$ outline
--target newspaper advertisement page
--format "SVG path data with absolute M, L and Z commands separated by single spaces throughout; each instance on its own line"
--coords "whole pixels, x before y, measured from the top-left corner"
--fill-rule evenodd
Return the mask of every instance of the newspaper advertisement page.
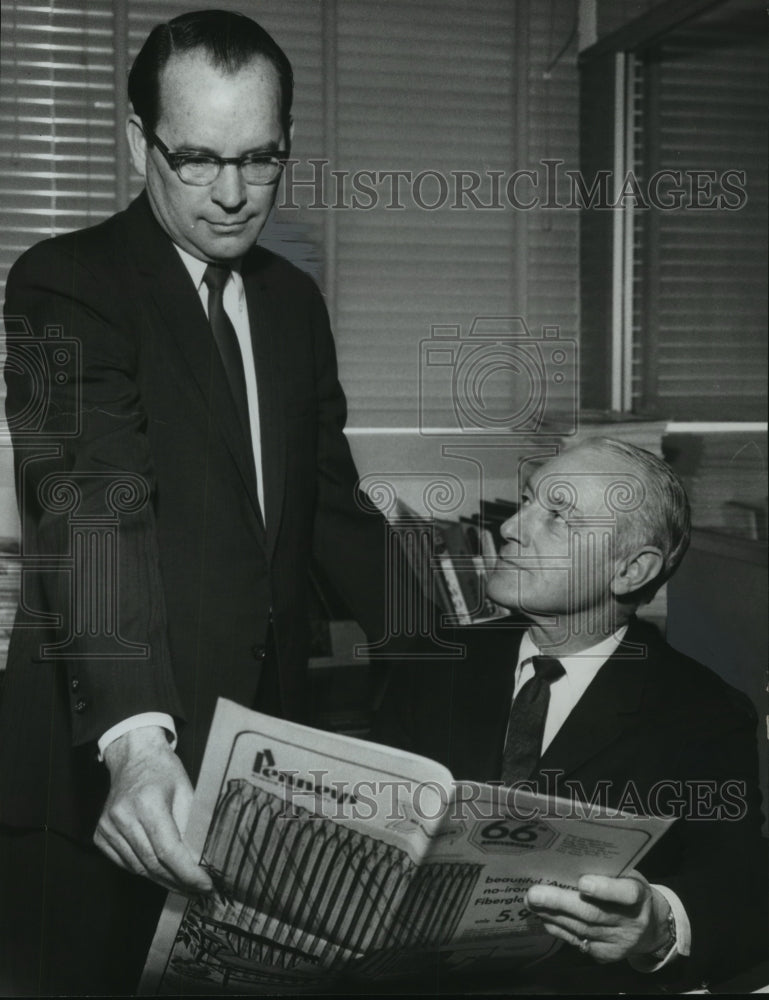
M 438 836 L 432 839 L 427 863 L 448 864 L 473 857 L 482 868 L 469 904 L 465 907 L 449 945 L 443 948 L 448 963 L 455 967 L 478 963 L 487 965 L 546 957 L 558 945 L 526 907 L 525 896 L 529 887 L 541 883 L 573 888 L 581 874 L 619 875 L 634 867 L 668 827 L 671 821 L 652 817 L 644 818 L 597 810 L 584 803 L 543 797 L 523 791 L 508 792 L 506 788 L 457 781 L 452 802 Z
M 140 995 L 204 994 L 208 996 L 314 990 L 338 976 L 406 975 L 437 952 L 450 968 L 503 960 L 510 967 L 545 956 L 556 944 L 524 907 L 526 888 L 538 881 L 573 886 L 582 873 L 617 874 L 634 865 L 665 829 L 666 821 L 633 817 L 587 819 L 567 803 L 519 792 L 511 799 L 506 788 L 453 782 L 451 774 L 436 762 L 386 747 L 277 720 L 220 699 L 212 726 L 185 839 L 211 875 L 216 891 L 195 900 L 171 893 L 159 921 L 140 988 Z
M 202 900 L 170 894 L 150 951 L 140 989 L 144 996 L 196 992 L 212 995 L 303 988 L 359 958 L 390 947 L 394 918 L 441 819 L 440 803 L 447 800 L 452 775 L 434 762 L 350 738 L 342 737 L 265 716 L 220 699 L 211 729 L 185 839 L 209 871 L 218 891 Z M 426 779 L 430 782 L 419 801 L 426 818 L 414 817 L 409 790 Z M 426 943 L 451 936 L 439 922 L 427 935 Z M 441 918 L 450 922 L 454 915 L 448 908 Z

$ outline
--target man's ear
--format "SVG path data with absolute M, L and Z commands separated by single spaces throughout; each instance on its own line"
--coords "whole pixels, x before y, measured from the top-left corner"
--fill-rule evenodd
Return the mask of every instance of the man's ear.
M 294 122 L 292 117 L 289 117 L 289 130 L 287 150 L 289 153 L 293 147 L 294 133 Z
M 148 151 L 148 145 L 142 127 L 141 119 L 136 114 L 130 114 L 126 122 L 126 129 L 127 139 L 132 160 L 134 167 L 139 174 L 144 178 L 146 171 L 146 162 Z
M 614 596 L 618 597 L 630 595 L 638 591 L 658 577 L 664 566 L 664 558 L 660 549 L 654 546 L 645 546 L 629 556 L 620 560 L 610 586 Z

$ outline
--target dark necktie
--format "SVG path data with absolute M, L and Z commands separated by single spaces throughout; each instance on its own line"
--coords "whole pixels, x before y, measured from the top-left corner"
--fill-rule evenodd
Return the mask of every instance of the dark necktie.
M 534 772 L 540 759 L 542 741 L 550 696 L 550 684 L 566 672 L 558 659 L 544 656 L 533 656 L 532 661 L 535 673 L 523 686 L 511 706 L 503 754 L 501 781 L 505 785 L 530 778 Z
M 224 308 L 223 299 L 223 291 L 231 271 L 222 265 L 208 264 L 202 278 L 208 289 L 208 311 L 209 321 L 226 373 L 234 402 L 246 436 L 246 440 L 251 444 L 251 430 L 248 406 L 246 385 L 241 350 L 234 327 Z

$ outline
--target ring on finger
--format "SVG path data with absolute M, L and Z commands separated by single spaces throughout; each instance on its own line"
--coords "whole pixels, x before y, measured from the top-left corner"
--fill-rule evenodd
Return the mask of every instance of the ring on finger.
M 582 954 L 588 954 L 591 942 L 588 938 L 583 938 L 579 943 L 578 947 Z

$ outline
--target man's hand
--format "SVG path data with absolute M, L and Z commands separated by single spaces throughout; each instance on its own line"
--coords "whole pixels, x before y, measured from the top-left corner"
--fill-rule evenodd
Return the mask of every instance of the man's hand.
M 103 755 L 111 777 L 110 791 L 94 835 L 94 842 L 113 862 L 135 873 L 143 875 L 164 886 L 189 895 L 209 892 L 213 887 L 210 877 L 195 861 L 179 832 L 185 828 L 192 800 L 192 786 L 180 761 L 169 745 L 163 729 L 151 725 L 128 732 L 109 745 Z
M 633 871 L 627 877 L 583 876 L 579 881 L 577 891 L 544 885 L 533 886 L 527 892 L 527 903 L 531 910 L 541 918 L 548 932 L 588 953 L 600 963 L 612 962 L 632 956 L 648 955 L 663 945 L 667 938 L 667 921 L 669 905 L 662 895 L 652 888 L 640 873 Z

